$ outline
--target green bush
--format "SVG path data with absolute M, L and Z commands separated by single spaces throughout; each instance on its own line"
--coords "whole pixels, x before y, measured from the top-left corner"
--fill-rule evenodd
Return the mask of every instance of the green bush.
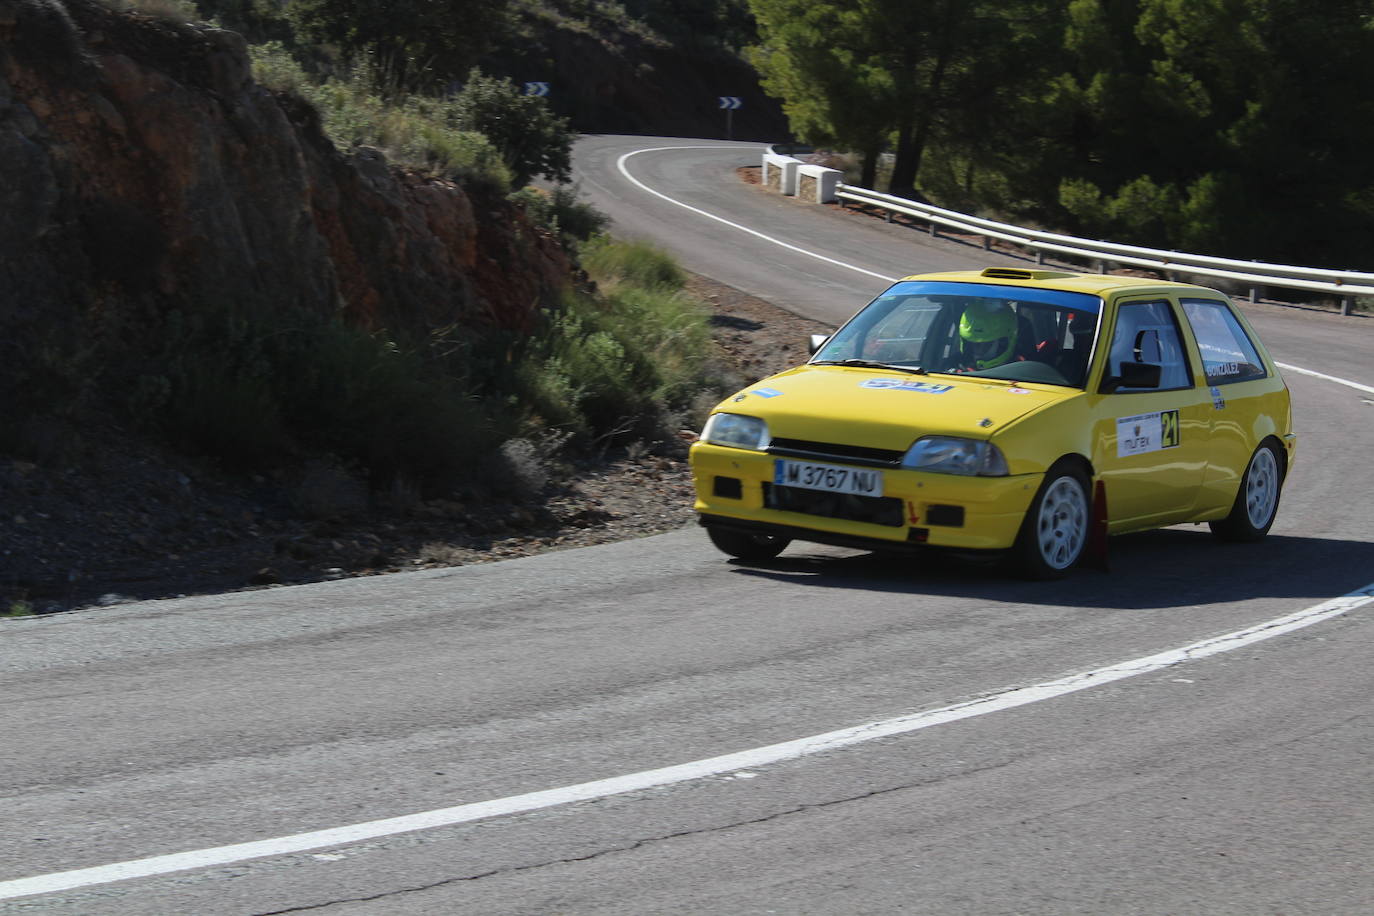
M 531 187 L 525 187 L 510 195 L 510 199 L 523 207 L 528 216 L 537 224 L 547 228 L 558 236 L 566 249 L 573 250 L 579 242 L 585 242 L 604 230 L 609 222 L 609 218 L 587 203 L 578 200 L 578 190 L 576 186 L 560 185 L 547 192 Z
M 342 150 L 364 145 L 382 150 L 390 160 L 402 166 L 437 174 L 468 184 L 477 184 L 501 190 L 511 187 L 511 174 L 498 150 L 487 137 L 478 132 L 459 128 L 455 101 L 415 95 L 390 97 L 376 88 L 376 79 L 366 68 L 356 68 L 347 79 L 313 80 L 282 43 L 273 41 L 250 48 L 255 78 L 264 86 L 300 96 L 317 108 L 325 134 Z
M 642 243 L 621 243 L 598 236 L 583 248 L 584 261 L 601 294 L 596 298 L 575 294 L 532 339 L 517 361 L 517 396 L 536 423 L 573 432 L 582 445 L 598 442 L 664 441 L 678 425 L 695 423 L 703 401 L 715 401 L 732 380 L 724 379 L 713 358 L 707 311 L 681 291 L 685 275 L 663 252 Z
M 212 303 L 142 321 L 126 352 L 100 354 L 100 365 L 134 365 L 130 377 L 104 387 L 120 392 L 128 416 L 179 448 L 217 460 L 230 468 L 258 472 L 328 460 L 383 492 L 401 482 L 435 494 L 478 479 L 494 486 L 509 481 L 512 462 L 530 464 L 529 450 L 503 446 L 515 438 L 536 444 L 540 469 L 563 447 L 584 453 L 616 446 L 673 447 L 675 430 L 700 421 L 694 414 L 729 385 L 714 365 L 706 310 L 681 291 L 682 273 L 665 255 L 645 245 L 616 243 L 598 236 L 586 247 L 601 293 L 570 292 L 556 309 L 546 311 L 533 333 L 447 328 L 412 340 L 374 333 L 304 310 L 272 310 L 239 303 Z M 32 377 L 47 394 L 74 376 L 66 371 L 54 379 Z M 541 475 L 524 473 L 521 496 L 533 495 Z
M 685 275 L 673 259 L 663 251 L 647 243 L 614 241 L 608 237 L 601 236 L 591 240 L 582 250 L 582 263 L 594 280 L 603 285 L 614 286 L 626 283 L 648 289 L 680 290 L 686 282 Z
M 441 487 L 472 466 L 515 427 L 502 427 L 477 396 L 457 354 L 446 350 L 443 357 L 307 313 L 270 314 L 214 308 L 190 318 L 174 312 L 158 330 L 159 344 L 148 363 L 159 371 L 141 376 L 128 403 L 135 416 L 184 447 L 244 469 L 266 468 L 313 455 L 328 454 L 367 472 L 378 485 L 400 476 Z
M 567 120 L 554 115 L 543 98 L 525 95 L 511 80 L 485 76 L 476 68 L 470 72 L 466 83 L 454 100 L 451 115 L 455 127 L 480 133 L 489 139 L 499 152 L 512 177 L 512 187 L 523 187 L 535 176 L 540 175 L 554 182 L 567 183 L 571 175 L 571 148 L 574 137 Z
M 33 616 L 36 612 L 32 603 L 24 600 L 10 600 L 5 604 L 0 606 L 0 617 L 12 618 Z
M 368 469 L 375 482 L 388 481 L 399 476 L 432 484 L 446 484 L 477 467 L 481 458 L 515 430 L 513 424 L 500 422 L 476 390 L 481 383 L 468 377 L 459 351 L 403 344 L 331 321 L 319 329 L 308 350 L 286 375 L 290 385 L 286 406 L 297 427 L 313 442 Z
M 170 313 L 144 338 L 146 368 L 129 390 L 129 411 L 180 446 L 244 469 L 264 469 L 327 456 L 368 477 L 376 489 L 407 479 L 432 492 L 492 471 L 501 444 L 517 436 L 585 450 L 635 442 L 663 442 L 704 401 L 714 401 L 728 383 L 714 366 L 706 309 L 681 292 L 682 273 L 664 254 L 646 245 L 617 243 L 598 237 L 586 249 L 602 294 L 569 293 L 558 309 L 545 313 L 535 333 L 444 331 L 414 342 L 368 332 L 303 311 L 273 312 L 246 307 L 208 306 L 193 314 Z
M 304 97 L 314 87 L 314 82 L 295 58 L 280 41 L 270 41 L 249 46 L 249 54 L 254 78 L 262 86 Z

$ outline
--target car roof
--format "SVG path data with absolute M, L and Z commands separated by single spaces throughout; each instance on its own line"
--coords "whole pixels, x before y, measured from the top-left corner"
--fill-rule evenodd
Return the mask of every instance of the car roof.
M 904 276 L 903 281 L 931 281 L 973 283 L 987 283 L 992 280 L 1001 285 L 1007 285 L 1085 293 L 1105 298 L 1110 293 L 1154 290 L 1197 291 L 1219 295 L 1218 291 L 1197 285 L 1137 277 L 1106 274 L 1086 274 L 1044 269 L 991 267 L 981 270 L 951 271 Z

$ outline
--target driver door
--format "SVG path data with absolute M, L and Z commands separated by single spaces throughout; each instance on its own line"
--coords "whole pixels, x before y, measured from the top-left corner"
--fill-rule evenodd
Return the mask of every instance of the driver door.
M 1106 361 L 1092 402 L 1094 464 L 1106 489 L 1110 532 L 1171 524 L 1188 518 L 1197 502 L 1208 461 L 1212 405 L 1209 391 L 1193 377 L 1176 310 L 1170 299 L 1155 297 L 1120 301 L 1117 306 Z M 1158 366 L 1158 385 L 1149 377 Z

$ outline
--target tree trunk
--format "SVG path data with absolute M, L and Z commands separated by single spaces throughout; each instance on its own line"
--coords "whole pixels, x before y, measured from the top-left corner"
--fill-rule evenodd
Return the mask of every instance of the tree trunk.
M 859 183 L 860 187 L 871 190 L 876 190 L 876 174 L 878 161 L 881 154 L 881 145 L 875 143 L 861 151 L 861 171 Z
M 919 169 L 924 142 L 917 144 L 918 134 L 909 116 L 904 116 L 902 122 L 898 127 L 894 167 L 890 180 L 888 193 L 897 196 L 919 199 L 914 186 Z

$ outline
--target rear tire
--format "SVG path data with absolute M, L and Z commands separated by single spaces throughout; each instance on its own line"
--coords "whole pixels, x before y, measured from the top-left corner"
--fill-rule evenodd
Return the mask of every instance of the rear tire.
M 1013 552 L 1017 571 L 1027 578 L 1045 580 L 1062 578 L 1079 562 L 1086 550 L 1092 525 L 1091 500 L 1086 476 L 1075 466 L 1061 464 L 1053 467 L 1046 475 L 1023 521 Z
M 790 538 L 778 535 L 748 533 L 731 529 L 708 527 L 707 534 L 714 545 L 724 553 L 741 560 L 755 562 L 770 560 L 779 555 L 790 543 Z
M 1220 540 L 1234 542 L 1257 542 L 1266 536 L 1276 517 L 1283 478 L 1283 465 L 1278 450 L 1272 442 L 1266 441 L 1259 446 L 1251 459 L 1243 476 L 1230 514 L 1224 519 L 1209 523 L 1212 533 Z

